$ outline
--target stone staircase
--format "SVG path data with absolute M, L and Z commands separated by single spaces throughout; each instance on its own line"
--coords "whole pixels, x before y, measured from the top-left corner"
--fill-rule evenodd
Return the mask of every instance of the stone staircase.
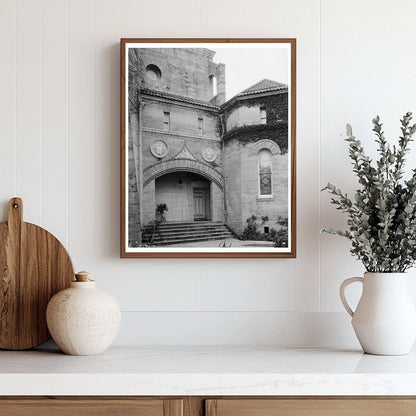
M 153 245 L 158 246 L 189 243 L 213 240 L 220 240 L 229 238 L 233 238 L 233 234 L 222 222 L 202 221 L 198 221 L 194 222 L 170 222 L 164 223 L 159 226 L 159 233 L 154 236 Z M 143 237 L 143 243 L 149 244 L 149 242 L 146 238 L 146 234 L 150 240 L 152 234 L 151 230 L 147 230 Z

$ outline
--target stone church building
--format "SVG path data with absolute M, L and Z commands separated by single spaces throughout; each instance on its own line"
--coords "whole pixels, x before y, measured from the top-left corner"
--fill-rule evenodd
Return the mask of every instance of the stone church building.
M 169 210 L 165 212 L 166 224 L 192 225 L 197 223 L 208 227 L 211 223 L 221 227 L 225 233 L 213 233 L 212 240 L 216 236 L 241 235 L 250 217 L 256 216 L 260 232 L 267 232 L 288 216 L 288 86 L 265 78 L 226 101 L 225 64 L 213 62 L 215 52 L 204 48 L 138 48 L 129 50 L 129 135 L 128 162 L 129 190 L 128 194 L 129 246 L 140 246 L 143 240 L 143 229 L 156 218 L 156 205 L 165 203 Z M 208 229 L 193 240 L 210 239 Z M 171 238 L 172 243 L 181 240 Z

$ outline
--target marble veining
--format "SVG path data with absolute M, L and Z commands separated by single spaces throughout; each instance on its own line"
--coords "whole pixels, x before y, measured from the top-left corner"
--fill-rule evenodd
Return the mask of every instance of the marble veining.
M 219 346 L 168 346 L 113 347 L 101 355 L 86 357 L 67 356 L 52 348 L 41 348 L 30 351 L 18 352 L 0 351 L 0 395 L 222 395 L 416 395 L 416 350 L 405 356 L 388 357 L 363 354 L 360 350 L 337 348 L 302 348 Z

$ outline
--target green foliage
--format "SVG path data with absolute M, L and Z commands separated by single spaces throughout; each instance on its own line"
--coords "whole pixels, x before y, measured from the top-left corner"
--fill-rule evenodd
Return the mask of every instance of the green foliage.
M 257 226 L 257 216 L 253 215 L 246 220 L 247 224 L 246 228 L 244 229 L 242 234 L 241 236 L 242 240 L 260 240 L 261 238 L 261 233 L 258 231 Z
M 288 217 L 284 217 L 280 216 L 279 215 L 277 223 L 283 227 L 288 227 Z
M 279 217 L 278 223 L 281 227 L 281 229 L 277 230 L 275 228 L 271 228 L 268 234 L 260 232 L 257 227 L 259 219 L 254 214 L 246 220 L 247 225 L 241 236 L 241 240 L 263 241 L 269 241 L 273 242 L 274 247 L 287 247 L 288 243 L 288 222 L 287 218 Z M 259 225 L 263 225 L 269 220 L 268 216 L 263 216 Z
M 156 207 L 156 221 L 161 221 L 161 222 L 165 221 L 165 217 L 164 214 L 167 210 L 168 212 L 168 207 L 166 203 L 159 203 Z
M 416 130 L 416 124 L 411 124 L 412 114 L 408 111 L 401 120 L 401 134 L 397 145 L 390 146 L 386 139 L 378 115 L 373 121 L 373 132 L 375 133 L 379 156 L 378 160 L 374 161 L 366 155 L 360 141 L 353 134 L 351 126 L 347 125 L 347 140 L 349 147 L 349 155 L 352 161 L 353 171 L 357 176 L 360 187 L 355 193 L 354 198 L 350 198 L 334 185 L 329 183 L 323 190 L 327 190 L 332 196 L 331 201 L 337 209 L 347 214 L 349 230 L 345 231 L 325 228 L 323 232 L 340 235 L 349 239 L 352 243 L 351 254 L 362 261 L 367 271 L 372 272 L 403 272 L 415 264 L 416 258 L 416 169 L 412 170 L 411 177 L 407 180 L 403 179 L 406 154 L 409 150 L 409 145 Z
M 168 208 L 166 203 L 161 203 L 156 206 L 156 213 L 162 215 L 163 215 L 165 211 L 168 211 Z
M 146 247 L 153 246 L 156 237 L 163 238 L 161 233 L 160 230 L 160 225 L 165 222 L 165 219 L 162 213 L 159 219 L 156 219 L 150 222 L 149 222 L 147 226 L 143 227 L 142 232 L 142 236 L 143 244 L 140 246 Z
M 278 231 L 271 229 L 274 231 L 272 236 L 272 240 L 274 243 L 274 247 L 278 248 L 287 247 L 288 245 L 288 229 L 289 228 L 286 227 L 282 228 Z
M 156 219 L 150 222 L 142 228 L 142 244 L 137 240 L 129 240 L 129 247 L 150 247 L 154 245 L 154 242 L 157 237 L 162 238 L 162 234 L 160 230 L 160 225 L 166 221 L 164 214 L 168 209 L 167 203 L 161 203 L 156 206 Z

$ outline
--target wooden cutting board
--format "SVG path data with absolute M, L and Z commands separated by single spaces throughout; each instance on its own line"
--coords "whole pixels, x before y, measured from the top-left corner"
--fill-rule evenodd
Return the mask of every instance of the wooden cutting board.
M 65 248 L 52 234 L 40 227 L 30 223 L 23 222 L 23 204 L 21 198 L 14 198 L 9 201 L 8 212 L 8 221 L 0 224 L 0 348 L 4 349 L 19 350 L 28 349 L 36 346 L 47 340 L 50 336 L 46 325 L 46 307 L 51 297 L 56 293 L 68 287 L 74 279 L 74 272 L 71 260 Z

